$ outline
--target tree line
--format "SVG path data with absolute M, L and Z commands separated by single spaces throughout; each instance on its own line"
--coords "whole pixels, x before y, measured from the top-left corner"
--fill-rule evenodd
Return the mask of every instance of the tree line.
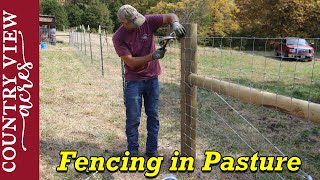
M 40 0 L 40 14 L 52 15 L 56 15 L 56 25 L 58 29 L 80 26 L 78 25 L 90 26 L 92 31 L 96 31 L 100 25 L 109 33 L 114 32 L 120 25 L 117 19 L 116 12 L 123 4 L 130 4 L 136 8 L 141 14 L 160 13 L 176 13 L 179 17 L 181 22 L 186 23 L 198 23 L 198 34 L 201 36 L 231 36 L 254 37 L 280 37 L 289 36 L 312 37 L 320 37 L 320 0 L 219 0 L 124 0 L 66 0 L 63 5 L 54 0 Z

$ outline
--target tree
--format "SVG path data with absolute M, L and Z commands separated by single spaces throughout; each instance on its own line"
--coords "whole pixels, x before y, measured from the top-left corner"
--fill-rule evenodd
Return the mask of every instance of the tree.
M 181 23 L 189 23 L 197 21 L 201 16 L 201 13 L 199 13 L 200 5 L 206 0 L 182 0 L 182 1 L 170 3 L 171 2 L 162 1 L 158 2 L 156 6 L 152 7 L 148 10 L 147 9 L 147 13 L 162 13 L 160 14 L 169 13 L 174 13 L 178 15 Z
M 307 18 L 305 25 L 305 27 L 308 27 L 309 36 L 312 37 L 320 37 L 320 31 L 319 27 L 320 21 L 320 13 L 319 8 L 320 10 L 320 0 L 318 0 L 314 3 L 313 3 L 310 9 L 309 16 Z
M 186 23 L 198 23 L 199 31 L 198 35 L 204 35 L 225 36 L 231 34 L 239 28 L 238 24 L 235 19 L 234 13 L 238 10 L 236 6 L 232 0 L 214 0 L 216 1 L 208 0 L 183 0 L 171 3 L 166 1 L 161 1 L 155 6 L 150 8 L 147 12 L 154 13 L 174 13 L 178 14 L 181 22 Z
M 309 1 L 301 0 L 236 0 L 236 4 L 240 10 L 238 14 L 236 15 L 241 27 L 239 35 L 261 37 L 272 37 L 289 36 L 312 37 L 316 37 L 320 35 L 318 25 L 320 22 L 320 14 L 319 10 L 320 6 L 320 1 L 318 0 Z
M 69 22 L 71 27 L 75 27 L 81 24 L 82 22 L 82 18 L 81 20 L 83 12 L 77 5 L 73 4 L 70 4 L 66 6 L 66 8 L 68 19 Z
M 129 4 L 136 8 L 141 14 L 147 14 L 147 12 L 151 6 L 152 7 L 155 6 L 158 2 L 158 0 L 123 0 L 123 4 Z M 170 2 L 169 0 L 168 2 Z
M 91 27 L 97 29 L 101 24 L 101 28 L 104 29 L 109 32 L 112 32 L 114 26 L 112 21 L 110 17 L 110 13 L 106 5 L 102 3 L 98 0 L 94 0 L 90 2 L 90 3 L 87 7 L 82 16 L 82 24 L 86 26 L 88 25 Z
M 55 0 L 42 0 L 40 6 L 40 13 L 44 15 L 52 15 L 56 17 L 56 28 L 62 30 L 64 26 L 65 27 L 68 27 L 69 25 L 68 19 L 67 18 L 67 14 L 64 8 Z
M 118 21 L 117 14 L 118 9 L 125 3 L 121 0 L 102 0 L 103 3 L 107 5 L 110 12 L 110 16 L 112 23 L 113 21 L 114 26 L 113 31 L 116 31 L 120 25 L 120 22 Z
M 111 18 L 114 24 L 114 31 L 117 30 L 120 25 L 120 24 L 117 17 L 117 12 L 120 7 L 125 4 L 129 4 L 136 8 L 142 15 L 146 14 L 150 6 L 155 6 L 157 2 L 157 0 L 102 0 L 103 3 L 107 5 L 111 15 Z
M 297 36 L 308 37 L 308 30 L 304 26 L 307 19 L 309 15 L 308 13 L 310 9 L 310 3 L 307 3 L 303 0 L 284 0 L 278 2 L 271 6 L 269 14 L 269 18 L 265 18 L 265 22 L 264 26 L 269 33 L 274 36 Z
M 239 10 L 233 0 L 218 0 L 212 1 L 208 1 L 209 16 L 210 26 L 209 24 L 210 30 L 208 34 L 212 36 L 226 36 L 231 35 L 235 32 L 239 30 L 239 25 L 236 19 L 235 15 Z

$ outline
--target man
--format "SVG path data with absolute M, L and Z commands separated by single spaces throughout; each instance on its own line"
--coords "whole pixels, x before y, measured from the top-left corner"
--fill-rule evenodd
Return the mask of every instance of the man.
M 156 14 L 143 16 L 133 7 L 129 5 L 124 5 L 117 11 L 117 17 L 121 24 L 119 28 L 114 34 L 112 39 L 117 53 L 125 63 L 125 92 L 124 92 L 126 112 L 126 125 L 127 147 L 132 156 L 137 156 L 139 151 L 138 136 L 138 129 L 140 122 L 142 102 L 142 97 L 144 101 L 145 112 L 147 116 L 147 128 L 146 157 L 157 156 L 158 152 L 158 143 L 159 121 L 158 112 L 159 84 L 158 77 L 160 74 L 160 67 L 159 60 L 164 57 L 166 50 L 159 49 L 155 50 L 154 34 L 159 27 L 170 24 L 178 38 L 185 36 L 185 29 L 179 22 L 178 17 L 174 14 Z

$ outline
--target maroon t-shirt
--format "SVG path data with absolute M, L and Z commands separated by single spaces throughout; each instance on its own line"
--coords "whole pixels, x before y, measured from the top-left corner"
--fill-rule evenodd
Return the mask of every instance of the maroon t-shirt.
M 146 21 L 138 28 L 131 31 L 126 30 L 123 26 L 119 27 L 119 28 L 114 34 L 112 38 L 115 49 L 119 57 L 129 55 L 131 54 L 134 57 L 139 57 L 147 55 L 155 51 L 154 33 L 155 33 L 157 29 L 163 25 L 163 15 L 159 14 L 154 14 L 152 15 L 145 15 Z M 131 68 L 125 64 L 125 80 L 143 80 L 150 79 L 156 77 L 161 74 L 161 70 L 159 60 L 154 60 L 149 62 L 145 65 L 141 67 L 135 68 Z

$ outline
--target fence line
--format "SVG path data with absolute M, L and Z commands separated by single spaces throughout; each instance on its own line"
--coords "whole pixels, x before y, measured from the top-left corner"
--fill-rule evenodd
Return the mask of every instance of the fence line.
M 302 164 L 302 169 L 296 174 L 285 172 L 273 174 L 258 173 L 254 174 L 246 173 L 242 175 L 250 180 L 259 177 L 272 177 L 281 179 L 292 178 L 300 178 L 307 179 L 320 177 L 317 167 L 319 167 L 320 163 L 317 159 L 317 148 L 320 142 L 317 140 L 320 126 L 268 108 L 268 102 L 263 93 L 262 98 L 257 101 L 264 106 L 259 107 L 241 102 L 231 97 L 227 92 L 234 90 L 234 97 L 238 98 L 244 94 L 253 93 L 256 88 L 259 93 L 266 91 L 276 94 L 273 100 L 276 110 L 285 109 L 295 109 L 295 99 L 303 99 L 307 104 L 306 111 L 314 114 L 307 114 L 306 120 L 311 120 L 312 115 L 318 116 L 320 98 L 317 89 L 320 83 L 320 65 L 318 59 L 319 52 L 318 43 L 319 38 L 311 39 L 314 43 L 315 55 L 310 62 L 302 62 L 298 59 L 289 60 L 281 55 L 276 56 L 273 50 L 274 43 L 281 39 L 277 38 L 208 37 L 196 36 L 194 32 L 188 34 L 184 39 L 180 40 L 181 44 L 176 42 L 169 47 L 165 57 L 161 62 L 163 67 L 161 81 L 166 94 L 174 90 L 177 96 L 179 89 L 175 87 L 180 85 L 182 97 L 170 100 L 180 102 L 181 118 L 181 132 L 172 139 L 175 145 L 180 142 L 182 154 L 192 156 L 199 160 L 203 160 L 203 150 L 216 149 L 222 152 L 236 156 L 236 157 L 257 151 L 261 152 L 261 155 L 300 155 L 306 163 Z M 105 36 L 106 41 L 102 41 L 102 34 L 93 35 L 101 41 L 93 43 L 89 32 L 90 53 L 94 55 L 100 54 L 100 57 L 91 55 L 92 59 L 101 59 L 101 70 L 103 75 L 103 67 L 114 63 L 117 69 L 120 64 L 119 60 L 108 59 L 108 54 L 104 65 L 102 56 L 106 56 L 102 50 L 103 47 L 107 47 L 107 53 L 115 53 L 112 44 L 110 37 Z M 239 176 L 221 174 L 216 168 L 213 174 L 203 175 L 217 177 L 234 178 Z M 78 33 L 74 32 L 72 36 L 73 45 L 79 49 Z M 293 148 L 299 141 L 309 148 L 309 153 L 304 149 L 297 149 Z M 278 107 L 282 96 L 288 96 L 289 100 L 282 108 Z M 247 95 L 247 102 L 256 102 L 254 95 Z M 306 138 L 310 138 L 316 144 L 301 142 Z M 195 31 L 193 25 L 186 25 L 188 30 Z M 241 86 L 247 86 L 248 92 L 241 91 Z M 297 122 L 301 125 L 300 130 L 294 127 Z M 283 131 L 288 131 L 288 135 L 279 136 Z M 217 84 L 212 83 L 209 79 L 217 79 Z M 170 106 L 177 108 L 173 101 Z M 228 82 L 224 87 L 220 84 L 224 82 Z M 181 72 L 181 78 L 176 76 Z M 290 131 L 297 133 L 290 135 Z M 238 84 L 233 89 L 233 84 Z M 178 65 L 181 58 L 181 66 Z M 296 134 L 302 136 L 296 138 Z M 100 46 L 101 52 L 97 51 Z M 304 134 L 310 131 L 311 134 Z M 285 139 L 283 143 L 280 139 Z
M 230 108 L 234 111 L 237 112 L 227 101 L 226 99 L 219 95 L 220 93 L 225 94 L 224 91 L 229 91 L 231 87 L 230 88 L 231 83 L 228 83 L 224 88 L 220 85 L 222 81 L 217 79 L 217 83 L 213 84 L 212 81 L 205 81 L 205 78 L 199 79 L 201 76 L 191 73 L 189 77 L 186 81 L 187 82 L 191 80 L 191 84 L 196 85 L 200 88 L 204 88 L 211 90 L 215 89 L 214 91 L 219 98 Z M 218 68 L 230 67 L 231 63 L 231 59 L 224 58 L 225 54 L 225 51 L 230 51 L 232 54 L 231 41 L 230 42 L 230 46 L 229 50 L 223 50 L 222 46 L 224 38 L 220 38 L 220 59 L 224 59 L 226 61 L 219 61 L 225 65 L 225 66 L 218 65 Z M 251 63 L 249 68 L 250 70 L 247 75 L 253 80 L 254 74 L 255 57 L 254 59 L 256 38 L 253 38 L 252 47 L 252 55 L 250 58 Z M 306 119 L 311 119 L 308 112 L 313 111 L 316 117 L 319 117 L 319 111 L 320 109 L 318 104 L 307 102 L 307 108 L 306 113 L 307 111 Z M 254 102 L 253 98 L 252 93 L 254 87 L 251 82 L 248 87 L 249 91 L 243 92 L 239 91 L 239 86 L 233 89 L 237 90 L 237 96 L 245 93 L 250 94 L 248 98 L 247 102 Z M 229 123 L 227 123 L 228 127 L 247 145 L 251 144 L 247 142 L 247 138 L 243 138 L 233 129 Z M 267 142 L 269 144 L 275 149 L 278 153 L 283 154 L 278 147 L 273 145 L 270 140 L 267 139 L 262 136 Z M 310 178 L 311 176 L 303 170 L 300 170 L 301 177 Z M 289 98 L 290 109 L 294 108 L 293 103 L 294 105 L 295 100 L 294 98 Z M 295 83 L 297 68 L 298 61 L 296 61 L 294 68 L 294 83 Z M 226 71 L 221 73 L 222 74 L 226 72 L 227 79 L 231 79 L 230 76 L 231 69 L 226 69 Z M 291 177 L 287 174 L 283 175 L 277 174 L 278 178 Z M 281 99 L 277 98 L 282 96 L 276 96 L 276 105 Z M 219 119 L 223 119 L 219 113 L 217 113 Z M 238 113 L 238 116 L 242 118 L 241 114 Z M 186 37 L 186 39 L 191 38 L 195 38 L 193 37 Z M 258 129 L 253 126 L 249 123 L 254 129 Z M 281 61 L 285 58 L 281 57 Z M 189 63 L 193 63 L 191 59 Z M 192 129 L 193 131 L 197 131 L 196 129 Z M 249 122 L 247 119 L 245 123 Z M 315 106 L 310 106 L 310 104 L 314 105 Z M 193 138 L 190 135 L 189 138 Z M 210 109 L 213 111 L 215 109 Z M 248 147 L 252 149 L 251 146 Z M 311 110 L 310 107 L 313 107 Z M 242 70 L 240 67 L 240 71 Z M 198 124 L 198 120 L 196 120 Z M 189 147 L 190 149 L 193 147 Z M 241 43 L 242 45 L 242 40 Z M 191 106 L 193 105 L 188 105 Z M 192 107 L 195 108 L 197 107 Z M 315 59 L 314 60 L 315 63 Z

